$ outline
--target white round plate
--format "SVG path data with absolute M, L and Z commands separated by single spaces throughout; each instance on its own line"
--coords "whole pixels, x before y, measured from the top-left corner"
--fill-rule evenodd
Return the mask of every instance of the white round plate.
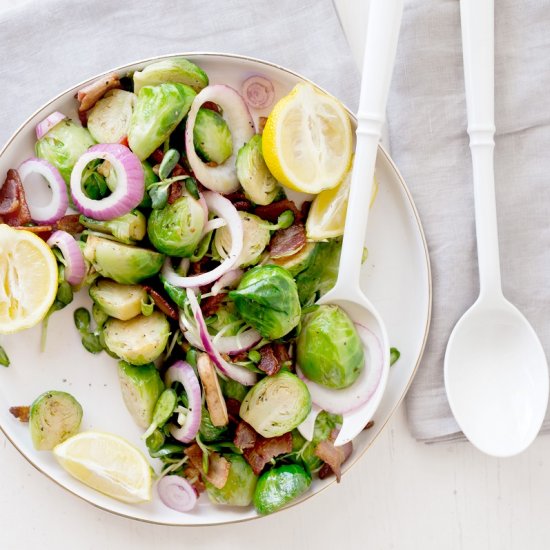
M 104 353 L 94 356 L 82 348 L 72 317 L 75 308 L 91 304 L 86 292 L 81 292 L 66 309 L 56 313 L 50 318 L 46 350 L 42 354 L 39 349 L 40 327 L 2 338 L 1 342 L 11 359 L 10 368 L 0 368 L 0 427 L 23 456 L 48 477 L 71 492 L 98 507 L 126 517 L 163 524 L 198 525 L 230 523 L 259 517 L 253 508 L 213 506 L 204 494 L 193 512 L 182 514 L 169 509 L 161 503 L 155 492 L 152 502 L 139 505 L 121 503 L 94 491 L 72 478 L 59 466 L 50 452 L 34 450 L 27 425 L 20 423 L 8 413 L 9 406 L 30 404 L 38 395 L 47 390 L 64 390 L 72 393 L 83 406 L 84 416 L 81 429 L 111 432 L 122 436 L 148 454 L 140 437 L 141 431 L 133 422 L 122 401 L 117 376 L 116 361 Z M 374 426 L 360 434 L 354 442 L 353 454 L 344 467 L 344 472 L 365 452 L 383 428 L 401 401 L 414 375 L 426 342 L 431 310 L 431 284 L 428 252 L 419 217 L 405 183 L 386 152 L 380 148 L 377 160 L 376 171 L 380 188 L 370 216 L 366 246 L 369 252 L 362 279 L 365 291 L 386 322 L 391 345 L 401 350 L 401 358 L 392 368 L 384 397 L 374 417 Z M 277 99 L 286 94 L 302 77 L 281 67 L 263 61 L 231 55 L 208 53 L 180 54 L 201 66 L 209 76 L 211 83 L 226 83 L 239 90 L 243 81 L 253 74 L 265 75 L 274 82 Z M 57 109 L 77 121 L 75 93 L 82 85 L 97 79 L 99 75 L 59 95 L 31 116 L 14 135 L 0 153 L 0 174 L 3 178 L 9 168 L 16 168 L 23 160 L 34 155 L 35 124 Z M 314 480 L 310 490 L 291 505 L 299 503 L 326 488 L 334 479 Z M 141 68 L 153 60 L 149 59 L 115 69 L 121 75 Z M 254 112 L 255 119 L 268 113 Z M 0 478 L 10 473 L 3 471 Z

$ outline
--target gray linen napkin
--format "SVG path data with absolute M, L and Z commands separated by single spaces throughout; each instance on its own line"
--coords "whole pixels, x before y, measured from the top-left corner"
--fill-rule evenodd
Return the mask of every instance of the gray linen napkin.
M 428 442 L 463 438 L 448 406 L 443 383 L 443 361 L 446 344 L 453 326 L 477 296 L 478 288 L 471 169 L 467 135 L 460 29 L 459 2 L 455 0 L 413 0 L 406 5 L 389 107 L 389 129 L 392 154 L 412 192 L 424 225 L 431 256 L 433 275 L 433 313 L 431 331 L 424 358 L 407 398 L 409 421 L 414 437 Z M 550 197 L 550 72 L 548 68 L 550 13 L 549 2 L 500 0 L 495 2 L 496 22 L 495 48 L 496 140 L 495 158 L 496 186 L 503 288 L 505 294 L 531 321 L 548 355 L 550 343 L 550 287 L 547 282 L 550 265 L 550 225 L 548 221 Z M 550 420 L 547 416 L 542 431 L 550 430 Z
M 0 110 L 0 147 L 25 118 L 45 101 L 72 85 L 97 73 L 128 62 L 161 54 L 188 51 L 220 51 L 254 56 L 284 65 L 312 79 L 355 109 L 359 88 L 357 71 L 334 7 L 331 0 L 253 0 L 213 0 L 206 2 L 199 0 L 168 0 L 119 2 L 110 0 L 36 0 L 0 15 L 0 80 L 2 99 Z

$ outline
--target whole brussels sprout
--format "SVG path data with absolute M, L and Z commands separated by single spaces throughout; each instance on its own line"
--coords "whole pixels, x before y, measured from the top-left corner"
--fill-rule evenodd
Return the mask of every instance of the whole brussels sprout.
M 311 484 L 311 476 L 300 466 L 296 464 L 291 464 L 274 468 L 262 474 L 258 481 L 254 492 L 253 503 L 259 514 L 269 514 L 278 510 L 305 492 Z
M 37 156 L 46 160 L 57 167 L 66 183 L 69 184 L 72 170 L 78 158 L 92 146 L 96 143 L 87 129 L 76 124 L 71 119 L 66 119 L 56 125 L 37 141 L 35 147 Z
M 202 89 L 207 86 L 209 82 L 208 77 L 201 68 L 184 58 L 171 58 L 150 64 L 140 71 L 136 71 L 133 76 L 134 84 L 134 91 L 138 93 L 143 86 L 151 86 L 167 82 L 175 82 L 187 85 L 193 89 L 197 93 Z
M 243 276 L 237 289 L 228 293 L 229 297 L 233 299 L 240 315 L 264 337 L 273 340 L 284 336 L 297 326 L 300 320 L 301 310 L 296 284 L 289 272 L 281 267 L 272 265 L 254 267 Z
M 136 104 L 131 119 L 128 135 L 129 148 L 142 160 L 146 159 L 157 148 L 164 143 L 187 113 L 196 94 L 189 86 L 177 83 L 166 83 L 155 86 L 146 86 L 139 91 Z
M 304 374 L 311 380 L 329 388 L 342 389 L 351 385 L 357 378 L 364 367 L 365 359 L 363 344 L 351 319 L 340 307 L 333 305 L 322 305 L 314 311 L 304 317 L 302 327 L 297 342 L 297 361 Z
M 32 403 L 29 413 L 29 425 L 34 448 L 38 450 L 51 450 L 77 432 L 82 419 L 83 413 L 82 407 L 72 395 L 61 391 L 49 391 L 42 394 Z
M 144 429 L 148 427 L 152 421 L 153 411 L 159 397 L 162 393 L 164 389 L 164 384 L 154 364 L 150 363 L 139 366 L 132 365 L 124 361 L 120 361 L 118 365 L 118 373 L 123 400 L 127 408 L 137 425 Z
M 242 402 L 240 409 L 240 416 L 260 434 L 265 437 L 276 437 L 291 431 L 304 421 L 311 409 L 311 398 L 306 385 L 295 375 L 282 369 L 278 374 L 266 377 L 252 387 Z
M 243 231 L 243 245 L 241 253 L 238 258 L 235 265 L 242 267 L 246 267 L 257 263 L 261 255 L 269 243 L 271 236 L 268 224 L 257 216 L 240 210 L 238 213 L 242 221 Z M 223 260 L 228 257 L 231 246 L 231 234 L 228 226 L 223 226 L 215 231 L 214 244 L 216 251 Z
M 252 468 L 242 456 L 234 454 L 224 454 L 224 458 L 230 462 L 230 468 L 227 480 L 223 488 L 219 489 L 206 480 L 205 483 L 207 493 L 211 501 L 216 504 L 236 506 L 248 506 L 252 501 L 258 478 L 253 472 Z
M 119 283 L 126 284 L 135 284 L 156 274 L 160 271 L 164 260 L 164 255 L 147 249 L 123 244 L 111 240 L 89 235 L 83 250 L 84 257 L 92 264 L 96 272 Z
M 143 365 L 157 359 L 165 349 L 170 333 L 170 326 L 164 314 L 154 311 L 151 315 L 147 316 L 140 315 L 124 322 L 114 318 L 106 322 L 103 333 L 105 346 L 113 353 L 125 361 L 133 365 Z
M 148 234 L 149 238 L 156 249 L 171 256 L 188 257 L 192 255 L 201 240 L 204 226 L 207 220 L 201 203 L 188 195 L 184 195 L 171 204 L 167 204 L 164 208 L 151 211 L 148 223 Z
M 88 117 L 87 126 L 90 133 L 98 143 L 119 143 L 123 138 L 127 136 L 132 114 L 136 101 L 136 97 L 134 93 L 118 89 L 107 92 L 103 98 L 99 100 L 89 112 Z
M 262 136 L 258 133 L 246 144 L 239 150 L 236 161 L 237 176 L 247 198 L 258 205 L 266 205 L 271 203 L 281 192 L 281 188 L 278 182 L 269 171 L 263 157 L 262 148 Z
M 220 114 L 210 109 L 200 108 L 197 113 L 196 121 L 193 129 L 194 147 L 199 157 L 205 162 L 213 162 L 221 164 L 230 157 L 233 151 L 233 144 L 230 130 L 226 122 Z

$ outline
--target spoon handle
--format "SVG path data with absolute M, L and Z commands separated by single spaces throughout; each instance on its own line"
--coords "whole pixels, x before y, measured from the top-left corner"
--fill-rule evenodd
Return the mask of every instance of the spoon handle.
M 354 286 L 353 290 L 359 290 L 359 279 L 361 266 L 362 250 L 367 224 L 377 150 L 385 117 L 386 106 L 395 57 L 403 7 L 403 0 L 371 0 L 367 30 L 356 135 L 356 151 L 351 181 L 338 279 L 335 288 L 350 290 L 350 285 Z
M 477 244 L 480 284 L 480 297 L 490 293 L 501 293 L 501 285 L 493 158 L 495 126 L 494 121 L 494 0 L 461 0 L 460 5 L 465 84 L 468 119 L 468 130 L 472 160 Z

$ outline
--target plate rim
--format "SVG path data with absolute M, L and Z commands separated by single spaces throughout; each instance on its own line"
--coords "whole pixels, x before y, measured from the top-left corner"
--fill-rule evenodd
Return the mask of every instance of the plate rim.
M 192 56 L 219 57 L 248 61 L 278 69 L 312 85 L 326 94 L 336 99 L 342 104 L 353 121 L 357 122 L 356 116 L 348 107 L 332 94 L 308 78 L 293 70 L 273 62 L 251 56 L 233 53 L 210 51 L 189 51 L 162 54 L 129 62 L 96 74 L 67 88 L 34 110 L 12 134 L 0 150 L 0 158 L 14 140 L 28 125 L 37 114 L 65 95 L 99 79 L 111 73 L 126 70 L 131 66 L 174 57 L 188 57 Z M 377 149 L 394 172 L 412 210 L 421 238 L 428 283 L 428 310 L 422 343 L 411 375 L 405 387 L 378 432 L 359 454 L 343 468 L 342 475 L 352 468 L 366 453 L 378 438 L 403 401 L 415 377 L 424 353 L 430 331 L 433 299 L 433 284 L 429 251 L 422 223 L 411 193 L 400 171 L 389 154 L 380 143 Z M 187 524 L 175 523 L 137 517 L 105 507 L 89 500 L 58 481 L 43 470 L 24 453 L 8 434 L 0 422 L 0 431 L 26 461 L 39 472 L 64 490 L 98 509 L 114 515 L 143 523 L 176 527 L 196 528 L 229 525 L 264 519 L 289 510 L 305 502 L 323 492 L 337 481 L 335 477 L 315 492 L 307 495 L 302 499 L 292 503 L 268 516 L 260 515 L 222 522 Z

